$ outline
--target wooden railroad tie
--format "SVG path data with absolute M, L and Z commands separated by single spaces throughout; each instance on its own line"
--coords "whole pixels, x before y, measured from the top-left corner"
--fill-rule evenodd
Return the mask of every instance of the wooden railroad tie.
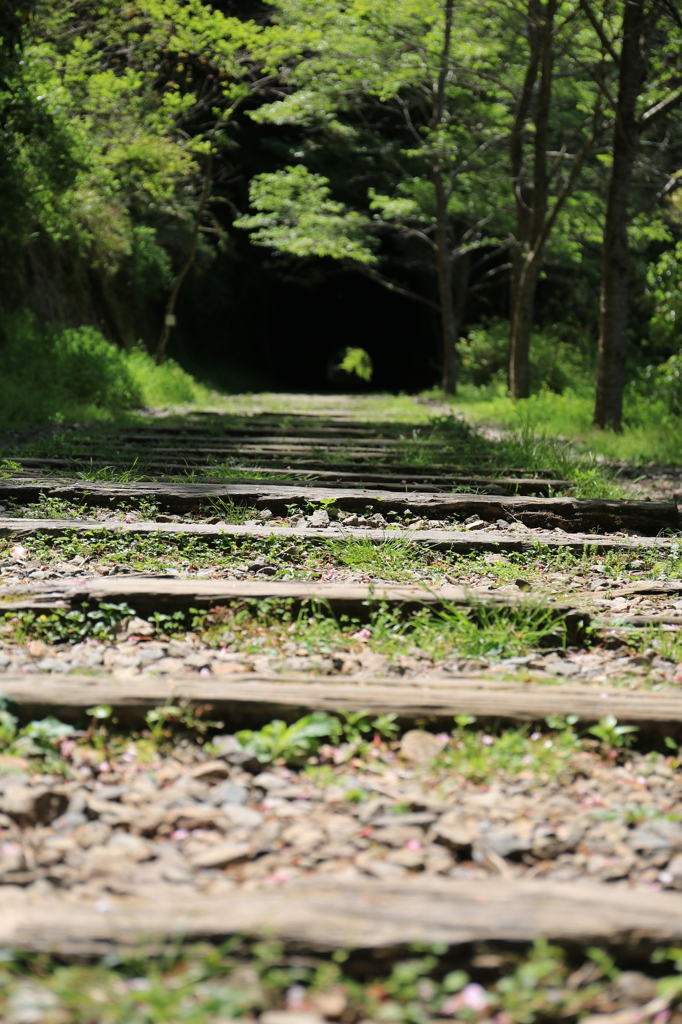
M 108 674 L 83 676 L 54 674 L 0 675 L 0 692 L 15 702 L 21 719 L 28 720 L 50 714 L 67 721 L 83 721 L 88 707 L 99 704 L 110 705 L 121 722 L 140 725 L 148 711 L 169 702 L 185 701 L 200 705 L 209 704 L 230 729 L 259 726 L 277 717 L 292 721 L 312 711 L 340 712 L 363 711 L 373 714 L 395 713 L 403 724 L 418 722 L 450 724 L 457 714 L 475 715 L 482 722 L 526 723 L 543 721 L 548 715 L 575 714 L 584 725 L 613 714 L 621 723 L 634 724 L 646 735 L 682 735 L 682 695 L 676 690 L 652 691 L 607 687 L 597 684 L 536 683 L 528 684 L 464 674 L 446 676 L 433 673 L 410 678 L 312 676 L 290 673 L 265 677 L 257 672 L 235 671 L 229 675 L 211 678 L 187 674 L 179 676 Z
M 404 948 L 412 943 L 444 943 L 449 946 L 488 941 L 531 943 L 539 936 L 569 944 L 601 944 L 645 957 L 654 946 L 682 941 L 682 895 L 603 884 L 497 880 L 469 881 L 418 876 L 393 883 L 380 880 L 329 881 L 313 880 L 241 892 L 236 890 L 227 896 L 178 896 L 172 885 L 148 889 L 143 898 L 108 896 L 94 904 L 59 901 L 38 905 L 16 905 L 10 895 L 0 895 L 0 946 L 29 952 L 54 954 L 63 957 L 100 957 L 113 951 L 132 950 L 137 955 L 159 953 L 172 942 L 202 939 L 218 941 L 234 934 L 275 938 L 313 948 Z
M 674 543 L 672 537 L 605 537 L 595 534 L 557 534 L 549 532 L 541 534 L 512 534 L 482 529 L 464 531 L 437 529 L 406 530 L 401 528 L 375 529 L 345 527 L 341 521 L 323 529 L 262 525 L 227 525 L 223 523 L 166 523 L 146 522 L 130 523 L 93 520 L 0 518 L 0 537 L 25 538 L 39 535 L 55 537 L 71 534 L 104 536 L 109 535 L 178 537 L 263 539 L 282 538 L 305 542 L 321 539 L 331 541 L 352 537 L 378 544 L 394 541 L 407 541 L 435 549 L 459 553 L 532 551 L 539 546 L 551 548 L 567 548 L 577 552 L 592 551 L 596 553 L 613 550 L 667 549 Z
M 664 530 L 680 530 L 682 520 L 675 502 L 551 498 L 388 491 L 384 490 L 331 488 L 253 482 L 212 485 L 185 483 L 116 483 L 76 481 L 35 480 L 0 478 L 0 500 L 11 499 L 28 504 L 44 497 L 112 507 L 142 500 L 154 501 L 170 511 L 184 513 L 222 501 L 269 510 L 276 514 L 286 514 L 292 506 L 306 507 L 330 501 L 342 511 L 364 513 L 369 506 L 375 511 L 419 514 L 428 518 L 455 516 L 463 520 L 475 514 L 485 521 L 515 519 L 531 527 L 560 528 L 570 531 L 601 530 L 611 532 L 627 530 L 646 536 L 655 536 Z

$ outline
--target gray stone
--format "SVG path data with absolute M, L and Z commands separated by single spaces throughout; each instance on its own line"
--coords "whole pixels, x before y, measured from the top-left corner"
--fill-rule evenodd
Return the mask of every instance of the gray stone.
M 585 828 L 577 823 L 567 823 L 554 827 L 547 825 L 539 825 L 533 830 L 531 851 L 534 857 L 541 859 L 552 859 L 563 853 L 573 851 L 579 844 L 585 832 Z
M 151 644 L 143 644 L 137 648 L 137 654 L 142 665 L 151 663 L 160 659 L 165 656 L 165 651 L 163 647 Z
M 5 1021 L 9 1024 L 42 1024 L 46 1021 L 57 1020 L 61 1021 L 65 1019 L 61 1010 L 59 997 L 48 989 L 36 984 L 20 982 L 14 989 L 7 1001 Z
M 36 667 L 43 672 L 51 672 L 64 673 L 69 671 L 72 665 L 67 661 L 52 657 L 45 657 L 36 663 Z
M 195 652 L 185 657 L 183 663 L 185 667 L 199 670 L 209 666 L 211 662 L 211 658 L 210 655 L 204 652 Z
M 38 786 L 32 787 L 21 784 L 8 785 L 0 798 L 0 811 L 8 815 L 20 824 L 49 824 L 65 812 L 68 805 L 68 797 L 63 793 L 57 792 L 45 786 Z
M 107 843 L 105 848 L 123 859 L 137 863 L 155 858 L 154 844 L 140 837 L 121 830 L 113 834 Z
M 400 746 L 400 753 L 405 759 L 417 764 L 429 764 L 443 751 L 443 744 L 433 734 L 420 730 L 410 730 L 404 734 Z
M 224 803 L 221 809 L 223 814 L 232 825 L 250 828 L 258 827 L 263 821 L 263 815 L 254 809 L 240 804 L 232 803 Z
M 532 845 L 530 838 L 521 836 L 512 828 L 494 828 L 479 836 L 472 846 L 472 854 L 474 861 L 484 862 L 491 853 L 503 858 L 530 851 Z
M 682 850 L 682 827 L 679 823 L 663 818 L 659 820 L 651 820 L 635 828 L 627 839 L 627 843 L 633 850 L 644 853 L 659 851 L 665 849 Z
M 624 971 L 619 973 L 612 983 L 619 995 L 639 1005 L 646 1003 L 655 996 L 657 986 L 655 980 L 638 971 Z
M 87 823 L 88 819 L 85 814 L 79 811 L 67 811 L 52 822 L 53 829 L 66 830 L 74 829 L 79 826 Z
M 121 632 L 118 634 L 117 639 L 125 640 L 132 636 L 149 637 L 153 636 L 156 631 L 154 626 L 148 621 L 139 617 L 133 617 L 126 621 Z
M 235 805 L 244 805 L 248 797 L 248 790 L 244 787 L 236 784 L 226 779 L 212 788 L 208 797 L 208 801 L 217 806 L 226 804 Z
M 229 770 L 223 759 L 214 759 L 209 761 L 205 761 L 190 769 L 187 776 L 192 779 L 196 779 L 210 782 L 224 779 L 229 775 Z
M 269 792 L 273 792 L 284 789 L 289 787 L 290 783 L 286 780 L 272 772 L 265 771 L 260 773 L 254 777 L 253 782 L 256 786 Z
M 330 520 L 329 513 L 324 509 L 317 509 L 308 518 L 308 523 L 311 528 L 325 528 L 329 526 Z
M 451 810 L 442 815 L 433 828 L 433 835 L 436 841 L 457 851 L 464 851 L 469 849 L 478 836 L 478 832 L 463 816 L 458 810 Z
M 223 867 L 247 859 L 249 855 L 250 849 L 248 843 L 238 843 L 227 841 L 209 847 L 191 857 L 191 864 L 193 868 L 210 868 Z
M 424 838 L 424 833 L 420 827 L 415 825 L 403 825 L 396 824 L 375 829 L 371 837 L 373 842 L 377 842 L 386 845 L 396 847 L 403 847 L 407 843 L 413 840 L 422 841 Z
M 93 795 L 88 800 L 88 811 L 92 817 L 97 817 L 105 824 L 110 826 L 127 825 L 131 824 L 134 819 L 137 810 L 131 806 L 123 805 L 115 801 L 111 801 L 100 799 Z
M 259 1020 L 259 1024 L 322 1024 L 323 1018 L 318 1014 L 306 1011 L 291 1009 L 293 1010 L 269 1010 L 260 1014 Z
M 682 854 L 676 854 L 668 864 L 666 869 L 669 880 L 668 884 L 672 885 L 675 889 L 682 889 Z
M 215 756 L 223 759 L 234 766 L 238 766 L 249 772 L 258 772 L 261 768 L 261 764 L 252 752 L 245 749 L 233 735 L 213 736 L 212 745 Z
M 400 825 L 426 825 L 431 824 L 437 820 L 437 815 L 432 812 L 425 811 L 419 812 L 400 814 L 382 814 L 372 818 L 370 823 L 377 827 Z

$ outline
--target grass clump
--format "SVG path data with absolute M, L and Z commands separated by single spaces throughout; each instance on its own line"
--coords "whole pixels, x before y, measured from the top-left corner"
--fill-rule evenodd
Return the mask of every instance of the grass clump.
M 252 654 L 285 655 L 295 649 L 302 654 L 331 656 L 348 651 L 357 654 L 370 650 L 393 660 L 403 655 L 439 661 L 452 656 L 497 659 L 523 655 L 538 647 L 566 648 L 567 624 L 553 610 L 528 603 L 510 608 L 493 608 L 475 602 L 465 607 L 446 604 L 438 608 L 425 607 L 407 613 L 384 602 L 372 604 L 363 619 L 342 615 L 337 620 L 321 602 L 305 601 L 297 607 L 291 599 L 268 599 L 256 602 L 238 602 L 206 612 L 192 609 L 170 613 L 155 613 L 148 618 L 159 636 L 178 636 L 190 632 L 211 647 Z M 2 633 L 20 644 L 35 638 L 52 644 L 77 643 L 89 637 L 111 643 L 127 619 L 137 613 L 126 604 L 103 603 L 95 608 L 61 609 L 41 613 L 31 611 L 7 612 L 0 617 Z
M 142 406 L 165 408 L 170 405 L 202 403 L 208 401 L 212 395 L 209 389 L 199 383 L 184 370 L 173 359 L 167 359 L 158 366 L 149 354 L 142 348 L 135 348 L 128 353 L 126 359 L 128 370 L 139 392 Z
M 547 721 L 551 728 L 551 732 L 523 727 L 485 731 L 469 728 L 477 722 L 475 716 L 459 715 L 455 718 L 456 727 L 437 760 L 438 768 L 480 782 L 495 776 L 514 778 L 525 772 L 547 779 L 558 778 L 569 768 L 570 758 L 582 748 L 582 741 L 574 729 L 578 717 L 553 715 Z
M 211 611 L 206 620 L 205 642 L 216 647 L 226 645 L 232 650 L 250 653 L 287 654 L 293 648 L 303 654 L 330 655 L 347 650 L 357 654 L 370 650 L 392 659 L 407 655 L 438 660 L 452 656 L 477 657 L 500 659 L 525 654 L 534 647 L 548 644 L 553 647 L 566 647 L 566 624 L 550 610 L 530 605 L 511 608 L 491 608 L 476 603 L 464 608 L 447 605 L 438 609 L 423 608 L 407 614 L 385 603 L 376 603 L 363 620 L 344 615 L 336 619 L 321 605 L 306 601 L 296 610 L 292 601 L 269 599 L 256 603 L 244 603 Z

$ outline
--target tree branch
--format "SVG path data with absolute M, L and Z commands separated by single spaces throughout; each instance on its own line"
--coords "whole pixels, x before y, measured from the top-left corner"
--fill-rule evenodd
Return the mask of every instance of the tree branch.
M 390 291 L 394 293 L 421 303 L 440 313 L 440 308 L 439 304 L 385 277 L 378 271 L 363 264 L 359 264 L 352 261 L 343 261 L 344 265 L 347 269 L 356 271 Z
M 613 45 L 606 35 L 594 12 L 591 7 L 589 0 L 580 0 L 580 6 L 600 40 L 604 48 L 609 54 L 618 68 L 620 65 L 620 57 L 614 48 Z
M 641 115 L 638 122 L 641 131 L 643 130 L 663 117 L 682 102 L 682 90 L 655 104 Z

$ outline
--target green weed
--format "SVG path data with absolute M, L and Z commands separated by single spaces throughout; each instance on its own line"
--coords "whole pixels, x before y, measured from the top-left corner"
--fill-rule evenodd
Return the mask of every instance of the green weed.
M 76 643 L 88 637 L 112 641 L 123 619 L 135 615 L 133 610 L 126 604 L 101 603 L 96 609 L 89 609 L 88 604 L 83 604 L 81 609 L 58 609 L 45 613 L 26 611 L 15 613 L 9 612 L 0 616 L 4 635 L 9 635 L 18 643 L 23 644 L 28 639 L 38 639 L 50 644 L 67 643 Z
M 22 729 L 19 725 L 19 721 L 14 704 L 6 695 L 0 692 L 0 752 L 20 757 L 36 758 L 35 766 L 37 770 L 61 774 L 67 772 L 66 764 L 58 749 L 61 741 L 74 733 L 74 727 L 51 716 L 41 720 L 33 720 Z
M 279 760 L 295 764 L 304 761 L 318 750 L 323 738 L 331 738 L 336 725 L 335 721 L 331 715 L 321 712 L 314 712 L 289 725 L 279 719 L 266 724 L 260 731 L 242 730 L 235 735 L 244 748 L 253 753 L 264 765 Z
M 210 498 L 206 506 L 212 515 L 217 516 L 227 524 L 232 525 L 239 525 L 249 520 L 258 518 L 260 511 L 254 507 L 250 507 L 238 504 L 230 499 L 216 498 Z
M 524 654 L 534 647 L 549 642 L 554 647 L 566 646 L 566 625 L 549 610 L 528 605 L 511 608 L 491 608 L 482 604 L 472 604 L 465 608 L 447 606 L 436 610 L 426 607 L 407 614 L 383 602 L 369 608 L 365 621 L 342 615 L 337 620 L 322 608 L 306 602 L 296 610 L 290 600 L 266 600 L 213 611 L 206 619 L 205 642 L 216 647 L 228 642 L 232 649 L 255 653 L 285 653 L 284 645 L 293 643 L 303 653 L 328 655 L 344 650 L 359 652 L 368 649 L 393 658 L 416 651 L 418 656 L 439 659 L 454 655 L 469 657 L 504 658 Z
M 149 730 L 151 741 L 158 750 L 163 750 L 173 738 L 175 732 L 179 729 L 192 735 L 195 740 L 204 740 L 209 731 L 223 728 L 224 722 L 214 721 L 203 717 L 212 710 L 210 705 L 195 706 L 187 702 L 182 701 L 177 704 L 167 704 L 150 710 L 144 717 Z
M 331 744 L 350 743 L 359 749 L 372 733 L 386 739 L 392 739 L 399 730 L 395 722 L 397 716 L 391 713 L 372 718 L 363 710 L 355 712 L 340 712 L 336 715 L 320 712 L 314 712 L 289 725 L 281 720 L 274 720 L 257 731 L 243 730 L 236 734 L 240 743 L 264 764 L 280 761 L 289 764 L 302 764 L 318 751 L 323 740 L 327 739 Z
M 634 741 L 639 727 L 619 724 L 615 716 L 610 715 L 601 719 L 596 725 L 591 727 L 588 732 L 599 740 L 606 749 L 618 749 L 631 746 Z

